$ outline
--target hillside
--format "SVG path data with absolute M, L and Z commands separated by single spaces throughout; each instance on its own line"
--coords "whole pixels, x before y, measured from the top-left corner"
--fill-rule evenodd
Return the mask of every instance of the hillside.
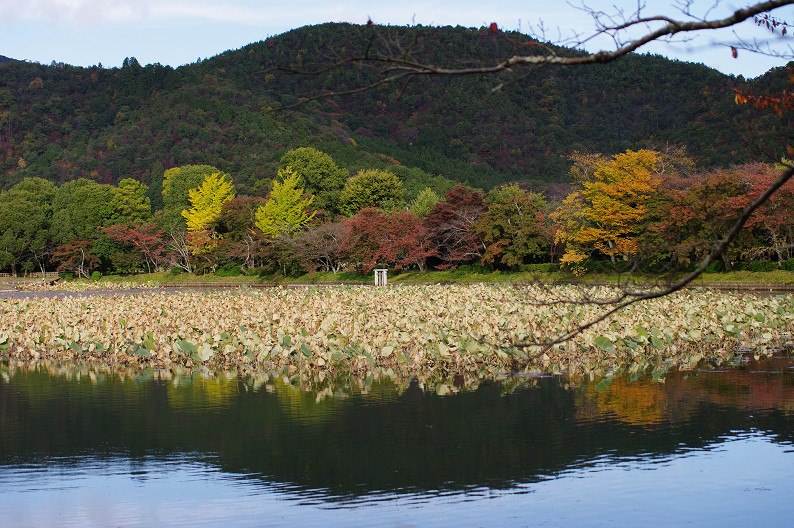
M 120 68 L 108 69 L 11 61 L 0 64 L 0 188 L 8 188 L 26 176 L 39 176 L 61 182 L 84 176 L 109 184 L 130 176 L 148 184 L 156 207 L 163 169 L 186 164 L 209 163 L 231 174 L 243 194 L 258 194 L 273 176 L 278 159 L 287 150 L 308 144 L 331 154 L 339 165 L 352 169 L 404 165 L 487 189 L 503 181 L 528 180 L 539 185 L 564 179 L 569 166 L 566 156 L 574 150 L 616 153 L 629 148 L 683 145 L 704 166 L 725 165 L 753 158 L 743 142 L 749 114 L 734 105 L 734 87 L 748 88 L 744 80 L 727 76 L 701 65 L 673 61 L 657 56 L 633 55 L 609 65 L 537 71 L 493 94 L 490 90 L 500 79 L 475 77 L 416 79 L 407 86 L 387 86 L 361 94 L 314 101 L 292 111 L 269 111 L 298 102 L 300 96 L 324 91 L 339 92 L 363 86 L 375 77 L 366 67 L 341 68 L 316 77 L 277 72 L 276 66 L 310 69 L 349 53 L 356 53 L 366 28 L 343 23 L 305 27 L 177 69 L 157 64 L 142 66 L 132 57 Z M 416 58 L 436 64 L 475 64 L 513 53 L 516 40 L 530 47 L 536 43 L 522 34 L 495 35 L 485 31 L 458 27 L 378 28 L 403 41 L 417 40 Z M 749 85 L 772 89 L 786 79 L 783 70 L 771 72 Z M 763 125 L 779 135 L 791 130 L 774 120 Z

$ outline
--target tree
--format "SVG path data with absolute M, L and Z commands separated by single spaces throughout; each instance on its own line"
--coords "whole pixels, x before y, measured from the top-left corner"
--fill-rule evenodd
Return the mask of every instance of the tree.
M 16 276 L 18 264 L 27 257 L 33 257 L 40 269 L 44 274 L 45 257 L 50 253 L 52 203 L 56 190 L 54 183 L 40 178 L 26 178 L 10 189 L 0 194 L 0 261 L 5 266 L 10 266 L 12 274 Z
M 356 175 L 348 179 L 340 195 L 341 209 L 344 214 L 349 216 L 366 207 L 378 207 L 385 208 L 398 206 L 402 201 L 403 188 L 400 179 L 391 172 L 376 169 L 360 170 Z
M 314 216 L 316 212 L 307 212 L 313 201 L 313 196 L 304 197 L 303 189 L 298 187 L 300 176 L 289 169 L 281 169 L 278 173 L 278 177 L 273 184 L 273 189 L 267 202 L 258 208 L 256 212 L 256 227 L 261 230 L 265 237 L 273 239 L 282 236 L 290 236 L 309 223 Z
M 181 212 L 190 206 L 189 191 L 198 187 L 207 176 L 220 173 L 217 168 L 207 165 L 187 165 L 169 169 L 164 172 L 162 184 L 162 194 L 164 207 L 161 221 L 166 231 L 174 224 L 185 225 Z
M 241 270 L 255 267 L 257 259 L 261 251 L 262 241 L 255 233 L 256 210 L 267 201 L 261 197 L 242 197 L 238 196 L 222 205 L 221 213 L 217 220 L 215 229 L 225 241 L 224 248 L 227 258 L 240 263 Z
M 749 186 L 736 170 L 717 170 L 709 173 L 698 174 L 693 177 L 688 187 L 678 192 L 678 199 L 674 200 L 667 216 L 666 227 L 679 235 L 680 239 L 678 253 L 683 256 L 688 252 L 696 259 L 700 259 L 711 250 L 712 245 L 723 238 L 732 227 L 744 208 L 735 201 L 747 195 Z M 727 271 L 732 270 L 733 263 L 738 260 L 743 249 L 749 247 L 750 230 L 743 230 L 730 246 L 720 256 Z
M 789 181 L 776 192 L 747 222 L 747 229 L 757 229 L 761 231 L 760 237 L 767 240 L 768 245 L 761 248 L 759 253 L 771 253 L 776 256 L 779 267 L 794 254 L 794 182 Z M 768 164 L 751 164 L 737 168 L 742 176 L 747 181 L 750 191 L 735 202 L 738 207 L 743 209 L 771 184 L 779 174 L 781 168 Z
M 91 271 L 99 266 L 101 260 L 92 252 L 91 241 L 84 239 L 76 239 L 59 245 L 53 255 L 54 261 L 59 262 L 58 271 L 72 272 L 79 277 L 89 278 Z
M 214 222 L 219 218 L 223 205 L 234 198 L 234 187 L 227 175 L 218 172 L 206 176 L 200 185 L 196 188 L 188 191 L 191 208 L 183 210 L 181 214 L 186 221 L 187 229 L 187 240 L 192 249 L 193 255 L 207 254 L 216 248 L 219 238 L 213 227 Z
M 411 202 L 410 209 L 418 218 L 422 218 L 428 214 L 432 210 L 435 205 L 441 201 L 441 197 L 428 187 L 419 193 L 415 200 Z
M 131 178 L 126 178 L 119 181 L 115 194 L 112 200 L 112 206 L 114 210 L 110 219 L 113 223 L 125 224 L 133 222 L 147 222 L 152 220 L 151 202 L 147 194 L 148 187 Z
M 205 176 L 205 177 L 199 186 L 188 191 L 191 208 L 182 210 L 181 215 L 186 221 L 187 228 L 191 232 L 203 231 L 216 221 L 220 214 L 223 205 L 234 198 L 234 187 L 227 175 L 218 172 Z
M 106 236 L 112 240 L 131 247 L 137 251 L 150 274 L 165 263 L 165 257 L 166 241 L 164 233 L 157 224 L 150 222 L 146 223 L 116 224 L 104 228 Z
M 609 257 L 614 266 L 617 257 L 627 260 L 639 253 L 639 237 L 647 211 L 646 203 L 662 180 L 652 173 L 659 156 L 655 151 L 640 150 L 636 152 L 630 151 L 615 156 L 607 162 L 598 161 L 594 173 L 583 176 L 582 187 L 567 197 L 562 207 L 553 216 L 558 224 L 557 239 L 567 243 L 567 250 L 561 261 L 570 264 L 581 262 L 585 256 L 595 250 Z
M 379 266 L 387 266 L 398 269 L 414 266 L 425 272 L 427 258 L 434 253 L 422 224 L 412 213 L 403 211 L 388 215 L 381 210 L 374 208 L 364 208 L 355 216 L 343 222 L 351 229 L 343 247 L 349 260 L 366 273 Z
M 98 227 L 105 225 L 112 218 L 114 211 L 113 199 L 117 189 L 110 185 L 97 183 L 92 180 L 81 178 L 62 184 L 57 190 L 53 199 L 53 239 L 59 243 L 68 243 L 76 239 L 90 240 L 99 234 Z
M 437 258 L 436 268 L 445 269 L 474 261 L 481 258 L 486 246 L 480 235 L 473 228 L 486 209 L 482 192 L 459 186 L 447 193 L 445 201 L 438 203 L 424 218 L 422 224 L 426 229 L 430 244 L 434 251 L 433 257 Z
M 754 163 L 742 165 L 726 170 L 719 170 L 697 176 L 685 190 L 679 191 L 679 197 L 670 209 L 666 227 L 684 236 L 684 247 L 694 252 L 697 258 L 702 258 L 714 242 L 722 238 L 745 208 L 779 176 L 781 170 L 769 164 Z M 747 222 L 745 228 L 721 257 L 726 270 L 731 270 L 734 263 L 744 256 L 756 257 L 771 253 L 775 255 L 779 263 L 787 259 L 793 242 L 792 235 L 794 211 L 794 182 L 788 182 L 766 201 Z
M 281 169 L 288 169 L 299 175 L 300 179 L 298 185 L 303 187 L 305 193 L 315 196 L 314 206 L 325 211 L 326 215 L 330 217 L 339 213 L 339 195 L 348 177 L 348 171 L 338 166 L 329 155 L 312 147 L 302 147 L 287 152 L 282 157 L 279 164 Z
M 302 266 L 311 270 L 321 269 L 335 274 L 341 271 L 348 256 L 345 250 L 352 230 L 350 223 L 343 221 L 323 224 L 309 229 L 296 236 L 293 242 L 293 249 Z
M 542 226 L 543 218 L 542 211 L 546 204 L 542 195 L 520 189 L 516 183 L 499 187 L 491 191 L 486 198 L 488 208 L 480 217 L 474 227 L 475 231 L 481 236 L 486 246 L 482 260 L 497 266 L 514 267 L 521 265 L 527 259 L 541 255 L 549 244 Z

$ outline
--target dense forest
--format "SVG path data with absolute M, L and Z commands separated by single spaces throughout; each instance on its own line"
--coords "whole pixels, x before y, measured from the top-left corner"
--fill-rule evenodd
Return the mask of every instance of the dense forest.
M 691 155 L 706 167 L 749 161 L 755 157 L 743 142 L 748 113 L 733 104 L 734 87 L 764 90 L 787 79 L 782 69 L 748 83 L 700 65 L 668 60 L 659 56 L 633 55 L 609 65 L 539 70 L 493 94 L 491 90 L 499 79 L 477 77 L 417 79 L 407 86 L 385 86 L 367 93 L 316 101 L 291 111 L 270 112 L 314 92 L 350 90 L 370 81 L 372 73 L 363 68 L 342 68 L 317 76 L 282 73 L 276 67 L 311 69 L 364 46 L 363 28 L 346 24 L 326 24 L 299 29 L 177 69 L 157 64 L 143 65 L 128 57 L 121 68 L 75 67 L 60 63 L 44 65 L 14 60 L 0 65 L 0 184 L 5 189 L 29 175 L 60 182 L 86 177 L 105 184 L 131 177 L 150 186 L 154 208 L 159 208 L 159 181 L 165 169 L 188 164 L 211 164 L 234 176 L 241 193 L 254 195 L 274 177 L 278 160 L 285 151 L 302 146 L 315 146 L 354 171 L 363 168 L 386 168 L 394 162 L 485 189 L 506 181 L 556 182 L 565 177 L 571 163 L 565 158 L 573 151 L 613 154 L 633 148 L 686 145 Z M 404 39 L 420 38 L 416 58 L 439 64 L 452 61 L 476 64 L 513 53 L 518 34 L 497 35 L 476 29 L 415 27 L 386 29 L 403 33 Z
M 378 73 L 357 62 L 324 71 L 322 66 L 394 40 L 411 43 L 414 58 L 437 65 L 480 65 L 517 52 L 531 53 L 540 43 L 524 35 L 458 27 L 375 27 L 389 39 L 369 41 L 369 26 L 324 24 L 299 29 L 177 69 L 127 58 L 121 68 L 76 67 L 60 63 L 45 65 L 3 58 L 0 64 L 0 219 L 2 266 L 11 271 L 58 267 L 82 274 L 95 270 L 122 272 L 176 266 L 187 270 L 273 266 L 284 271 L 349 264 L 365 270 L 377 265 L 447 268 L 474 262 L 503 268 L 559 259 L 574 268 L 592 256 L 615 263 L 638 253 L 639 233 L 612 228 L 613 241 L 587 240 L 586 207 L 597 208 L 598 192 L 609 194 L 606 177 L 642 186 L 633 219 L 648 232 L 650 210 L 661 216 L 688 207 L 678 220 L 691 223 L 698 213 L 691 194 L 721 174 L 736 187 L 721 187 L 720 215 L 776 170 L 749 162 L 779 160 L 791 131 L 791 117 L 735 104 L 736 92 L 779 93 L 788 86 L 789 76 L 783 67 L 751 81 L 727 76 L 704 66 L 647 55 L 632 55 L 608 65 L 539 69 L 521 77 L 417 78 L 407 85 L 384 85 L 360 94 L 337 95 L 373 83 Z M 791 255 L 785 242 L 792 228 L 758 226 L 753 256 L 770 256 L 782 263 Z M 306 254 L 308 245 L 345 238 L 351 236 L 332 260 Z M 670 245 L 683 263 L 694 256 L 698 227 Z M 511 218 L 508 204 L 523 203 L 522 219 Z M 508 250 L 517 225 L 523 226 L 518 249 Z M 455 219 L 470 213 L 457 234 L 448 231 Z M 670 199 L 652 207 L 644 201 L 662 193 Z M 389 247 L 366 246 L 366 241 L 389 239 Z M 421 240 L 396 240 L 406 233 L 425 235 Z M 576 54 L 575 50 L 556 48 L 558 54 Z M 674 258 L 671 249 L 657 259 Z

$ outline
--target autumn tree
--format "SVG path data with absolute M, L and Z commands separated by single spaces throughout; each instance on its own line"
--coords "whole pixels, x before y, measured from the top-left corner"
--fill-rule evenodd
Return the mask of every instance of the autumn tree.
M 348 259 L 358 268 L 367 273 L 379 266 L 387 266 L 397 270 L 415 266 L 421 271 L 425 271 L 427 258 L 435 253 L 426 234 L 426 229 L 413 213 L 402 211 L 389 214 L 377 208 L 364 208 L 355 216 L 344 221 L 351 231 L 344 245 Z
M 218 217 L 224 204 L 234 198 L 234 188 L 232 183 L 225 174 L 215 173 L 205 177 L 201 184 L 188 192 L 191 209 L 182 210 L 181 214 L 186 221 L 187 228 L 191 231 L 199 231 L 205 229 L 213 223 Z
M 711 250 L 714 243 L 723 239 L 749 204 L 753 202 L 779 176 L 781 171 L 765 164 L 749 164 L 696 175 L 686 189 L 679 191 L 679 198 L 670 207 L 665 226 L 682 237 L 679 253 L 690 252 L 691 258 L 700 259 Z M 754 256 L 771 251 L 784 260 L 787 234 L 792 228 L 792 184 L 788 183 L 782 187 L 763 204 L 747 222 L 745 228 L 736 237 L 732 245 L 721 256 L 724 269 L 731 271 L 736 262 L 742 259 L 743 255 Z M 766 240 L 768 244 L 763 244 L 760 240 Z
M 60 271 L 73 273 L 78 277 L 89 278 L 92 270 L 98 269 L 101 260 L 93 253 L 91 241 L 84 239 L 75 239 L 59 245 L 53 255 L 53 259 L 59 263 L 57 270 Z
M 221 209 L 224 204 L 234 198 L 234 187 L 227 175 L 218 172 L 206 176 L 200 185 L 196 188 L 188 191 L 191 208 L 183 210 L 181 213 L 186 222 L 187 228 L 194 254 L 206 253 L 212 250 L 217 244 L 218 237 L 213 228 L 213 224 L 221 214 Z
M 771 254 L 775 256 L 780 268 L 784 261 L 794 256 L 794 182 L 789 181 L 767 200 L 761 208 L 747 221 L 747 228 L 759 231 L 758 239 L 766 241 L 766 245 L 760 247 L 757 254 Z M 742 209 L 757 198 L 778 177 L 783 169 L 781 165 L 763 164 L 749 164 L 738 169 L 749 185 L 749 191 L 734 203 Z
M 617 258 L 627 260 L 638 254 L 640 248 L 638 240 L 647 212 L 647 202 L 661 181 L 653 171 L 659 155 L 655 151 L 641 150 L 620 154 L 605 162 L 600 162 L 590 176 L 583 176 L 580 189 L 570 194 L 553 216 L 557 224 L 557 240 L 566 243 L 566 252 L 560 261 L 566 264 L 575 265 L 581 262 L 594 251 L 607 256 L 615 266 Z
M 483 195 L 480 191 L 468 189 L 462 186 L 458 186 L 447 193 L 444 201 L 437 203 L 434 207 L 424 218 L 422 222 L 427 231 L 427 236 L 434 251 L 435 268 L 446 269 L 460 265 L 473 262 L 481 258 L 486 247 L 481 235 L 473 228 L 486 209 Z
M 114 224 L 103 229 L 109 239 L 132 248 L 149 273 L 158 270 L 166 261 L 166 249 L 167 243 L 165 234 L 155 222 L 141 223 L 134 222 L 127 224 Z
M 299 186 L 300 176 L 289 169 L 281 169 L 278 173 L 278 177 L 273 184 L 273 189 L 267 202 L 258 208 L 255 215 L 257 228 L 261 230 L 265 237 L 273 239 L 282 236 L 290 236 L 309 223 L 316 213 L 308 211 L 313 202 L 313 196 L 304 196 L 304 190 Z
M 268 242 L 264 250 L 269 255 L 270 259 L 276 262 L 285 276 L 297 260 L 292 250 L 292 238 L 314 218 L 316 211 L 308 212 L 314 197 L 304 195 L 303 188 L 299 187 L 300 176 L 288 169 L 281 169 L 273 183 L 273 189 L 268 200 L 258 208 L 255 215 L 257 227 Z
M 217 168 L 207 165 L 187 165 L 168 169 L 163 173 L 162 193 L 164 208 L 160 221 L 166 230 L 170 229 L 173 225 L 185 225 L 181 212 L 191 206 L 190 201 L 189 190 L 199 187 L 206 177 L 221 173 Z

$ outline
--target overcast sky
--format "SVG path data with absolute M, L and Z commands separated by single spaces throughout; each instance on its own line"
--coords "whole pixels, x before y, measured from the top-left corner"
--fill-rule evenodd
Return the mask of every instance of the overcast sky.
M 135 56 L 141 64 L 158 63 L 177 66 L 205 58 L 306 25 L 327 22 L 366 23 L 370 17 L 377 24 L 458 25 L 480 27 L 495 22 L 503 29 L 537 32 L 541 21 L 546 30 L 547 41 L 570 41 L 573 34 L 590 35 L 595 31 L 590 14 L 560 0 L 420 0 L 345 0 L 294 0 L 290 1 L 248 0 L 0 0 L 0 55 L 47 64 L 53 61 L 82 66 L 101 64 L 106 67 L 120 66 L 125 57 Z M 793 54 L 789 37 L 782 43 L 750 22 L 745 22 L 740 28 L 719 33 L 707 32 L 697 39 L 672 45 L 653 45 L 642 50 L 694 62 L 700 62 L 726 73 L 755 77 L 773 67 L 785 65 L 789 59 L 764 57 L 740 51 L 737 59 L 732 58 L 730 49 L 722 44 L 736 42 L 737 34 L 747 40 L 772 41 L 773 48 Z M 645 0 L 645 15 L 665 14 L 680 17 L 675 1 Z M 587 0 L 587 6 L 613 12 L 615 4 L 633 13 L 639 0 Z M 723 0 L 707 17 L 722 16 L 754 0 Z M 715 0 L 696 0 L 695 14 L 704 16 Z M 773 12 L 776 17 L 794 22 L 794 5 Z M 594 39 L 584 47 L 589 50 L 609 49 L 610 42 Z

